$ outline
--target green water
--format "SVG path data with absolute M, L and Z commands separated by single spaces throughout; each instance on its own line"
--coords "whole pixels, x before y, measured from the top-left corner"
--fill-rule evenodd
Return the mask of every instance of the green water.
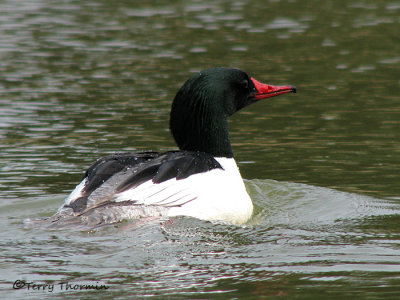
M 342 298 L 375 299 L 379 298 L 396 299 L 400 296 L 399 187 L 400 149 L 400 2 L 363 0 L 309 1 L 304 0 L 280 1 L 74 1 L 5 0 L 0 2 L 0 167 L 0 295 L 7 298 L 97 297 L 123 299 L 149 296 L 179 298 L 265 298 L 333 299 Z M 251 106 L 231 118 L 230 136 L 235 156 L 256 207 L 256 214 L 245 228 L 181 218 L 134 225 L 134 229 L 110 228 L 94 233 L 66 231 L 52 232 L 23 229 L 22 220 L 53 214 L 79 181 L 85 169 L 99 156 L 120 151 L 175 149 L 168 129 L 170 103 L 180 85 L 195 71 L 215 66 L 238 67 L 263 83 L 296 85 L 298 93 L 274 98 Z M 39 284 L 67 282 L 78 284 L 98 282 L 109 286 L 105 291 L 66 291 L 56 285 L 53 292 L 11 288 L 16 279 Z

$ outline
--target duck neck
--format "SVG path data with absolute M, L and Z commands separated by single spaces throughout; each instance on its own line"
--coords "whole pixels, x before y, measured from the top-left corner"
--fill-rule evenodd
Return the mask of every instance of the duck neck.
M 206 107 L 203 102 L 202 107 L 196 107 L 196 105 L 189 107 L 185 107 L 174 102 L 171 110 L 170 129 L 173 136 L 180 150 L 205 152 L 216 157 L 224 157 L 233 158 L 233 153 L 229 139 L 228 126 L 228 117 L 221 112 L 215 111 Z

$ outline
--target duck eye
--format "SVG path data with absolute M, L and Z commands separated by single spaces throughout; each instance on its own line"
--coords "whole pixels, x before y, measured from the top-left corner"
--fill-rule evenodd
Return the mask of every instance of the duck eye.
M 247 81 L 246 79 L 242 81 L 241 84 L 243 87 L 243 88 L 248 89 L 249 84 L 248 79 Z

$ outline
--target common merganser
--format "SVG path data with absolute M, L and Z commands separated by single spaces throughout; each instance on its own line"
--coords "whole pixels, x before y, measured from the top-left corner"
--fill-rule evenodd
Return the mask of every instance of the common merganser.
M 188 216 L 211 221 L 220 221 L 238 224 L 242 224 L 248 221 L 253 211 L 253 204 L 248 194 L 234 158 L 228 135 L 228 117 L 243 108 L 262 99 L 296 91 L 294 86 L 274 86 L 258 82 L 239 69 L 221 68 L 212 68 L 197 73 L 185 82 L 176 95 L 173 101 L 170 116 L 170 130 L 180 150 L 163 153 L 153 152 L 123 153 L 103 157 L 97 160 L 86 172 L 81 182 L 67 198 L 56 214 L 48 219 L 51 224 L 60 226 L 74 224 L 93 226 L 119 222 L 125 219 L 136 219 L 142 217 L 157 217 Z

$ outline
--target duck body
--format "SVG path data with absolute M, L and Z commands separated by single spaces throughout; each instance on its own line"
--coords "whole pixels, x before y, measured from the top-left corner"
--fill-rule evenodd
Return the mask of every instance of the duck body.
M 146 217 L 159 217 L 188 216 L 211 221 L 222 221 L 237 224 L 242 224 L 248 221 L 253 211 L 253 204 L 248 194 L 233 155 L 228 135 L 228 117 L 244 107 L 261 99 L 296 91 L 292 86 L 272 86 L 260 83 L 241 70 L 224 68 L 215 68 L 200 72 L 191 77 L 179 90 L 172 104 L 170 123 L 170 130 L 180 150 L 161 153 L 148 151 L 144 152 L 115 154 L 98 159 L 86 172 L 81 182 L 67 198 L 56 214 L 48 219 L 48 223 L 55 226 L 84 224 L 92 227 L 119 222 L 126 219 L 134 219 Z
M 58 214 L 64 217 L 57 220 L 66 224 L 80 222 L 90 226 L 95 226 L 99 224 L 119 222 L 124 219 L 134 219 L 142 217 L 154 217 L 163 216 L 168 217 L 184 215 L 211 221 L 223 220 L 231 223 L 242 224 L 250 218 L 253 208 L 252 202 L 246 190 L 238 168 L 234 159 L 225 157 L 215 158 L 208 154 L 201 152 L 179 151 L 173 151 L 164 153 L 150 152 L 126 153 L 113 155 L 101 158 L 89 168 L 81 182 L 66 200 L 64 205 L 59 209 Z

